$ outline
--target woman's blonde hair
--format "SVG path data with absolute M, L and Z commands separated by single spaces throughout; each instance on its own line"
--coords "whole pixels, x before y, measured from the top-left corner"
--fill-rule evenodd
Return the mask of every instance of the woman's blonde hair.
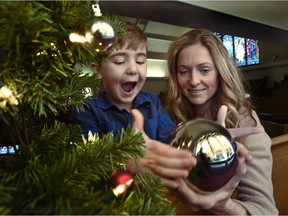
M 230 128 L 239 127 L 239 121 L 240 123 L 239 115 L 246 111 L 252 118 L 256 124 L 256 122 L 252 115 L 252 106 L 249 99 L 246 98 L 246 93 L 241 72 L 237 69 L 228 54 L 228 51 L 216 35 L 211 31 L 203 29 L 195 29 L 197 30 L 192 30 L 182 35 L 172 43 L 168 51 L 168 68 L 170 77 L 169 84 L 165 106 L 166 111 L 169 113 L 173 121 L 177 123 L 196 118 L 193 105 L 188 101 L 182 93 L 178 85 L 177 76 L 177 66 L 179 53 L 186 47 L 191 45 L 200 44 L 208 49 L 214 61 L 217 70 L 219 74 L 219 84 L 218 89 L 213 99 L 214 106 L 210 107 L 210 110 L 207 111 L 203 117 L 213 120 L 217 120 L 217 113 L 221 105 L 225 105 L 228 107 L 228 111 L 226 121 L 226 126 Z

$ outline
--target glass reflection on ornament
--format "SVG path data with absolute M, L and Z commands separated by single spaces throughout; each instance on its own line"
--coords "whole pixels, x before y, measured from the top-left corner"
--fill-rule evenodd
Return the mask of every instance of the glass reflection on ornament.
M 195 149 L 196 149 L 195 155 L 205 155 L 205 156 L 210 163 L 216 163 L 224 161 L 226 161 L 232 157 L 234 157 L 233 156 L 235 152 L 227 138 L 221 134 L 217 133 L 213 132 L 215 133 L 209 133 L 202 136 L 197 142 L 198 143 Z
M 188 178 L 191 183 L 198 188 L 205 191 L 214 191 L 219 189 L 225 185 L 234 175 L 237 167 L 236 152 L 236 145 L 228 131 L 223 127 L 211 121 L 200 119 L 197 120 L 189 121 L 179 124 L 177 128 L 170 134 L 170 145 L 180 149 L 189 149 L 197 159 L 197 165 L 190 172 Z
M 90 44 L 94 47 L 97 52 L 102 51 L 113 45 L 116 39 L 116 34 L 114 29 L 106 20 L 99 18 L 94 18 L 93 20 L 89 22 L 88 26 L 91 25 L 88 29 L 90 29 L 85 33 L 85 37 Z

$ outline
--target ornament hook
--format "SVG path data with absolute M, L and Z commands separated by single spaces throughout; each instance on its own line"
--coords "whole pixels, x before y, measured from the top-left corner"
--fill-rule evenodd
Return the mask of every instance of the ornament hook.
M 99 0 L 94 1 L 96 2 L 96 4 L 92 4 L 92 8 L 94 12 L 94 15 L 97 17 L 103 16 L 102 15 L 98 2 L 99 4 Z

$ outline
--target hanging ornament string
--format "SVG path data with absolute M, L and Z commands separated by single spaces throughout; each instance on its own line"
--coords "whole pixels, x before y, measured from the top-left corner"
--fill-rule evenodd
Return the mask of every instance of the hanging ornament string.
M 99 5 L 99 0 L 94 1 L 97 3 L 95 4 L 94 5 L 93 3 L 92 8 L 94 12 L 94 15 L 97 17 L 101 17 L 102 15 Z

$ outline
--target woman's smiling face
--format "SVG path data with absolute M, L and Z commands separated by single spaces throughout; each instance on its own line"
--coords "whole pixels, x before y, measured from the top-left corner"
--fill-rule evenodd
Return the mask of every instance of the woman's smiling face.
M 177 79 L 179 87 L 182 93 L 195 107 L 199 112 L 205 111 L 205 107 L 209 107 L 212 97 L 216 94 L 218 87 L 218 72 L 216 68 L 213 60 L 210 54 L 208 49 L 200 44 L 194 44 L 186 47 L 179 53 L 177 71 Z

